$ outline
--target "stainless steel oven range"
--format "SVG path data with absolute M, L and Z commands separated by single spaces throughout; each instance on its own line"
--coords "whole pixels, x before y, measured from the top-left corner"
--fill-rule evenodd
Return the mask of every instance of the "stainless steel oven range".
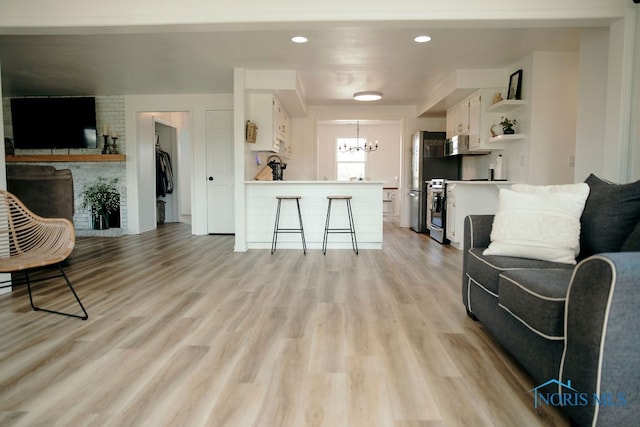
M 437 178 L 436 179 L 432 179 L 430 184 L 432 195 L 432 202 L 430 207 L 429 205 L 430 215 L 430 236 L 432 238 L 440 243 L 446 243 L 446 179 Z

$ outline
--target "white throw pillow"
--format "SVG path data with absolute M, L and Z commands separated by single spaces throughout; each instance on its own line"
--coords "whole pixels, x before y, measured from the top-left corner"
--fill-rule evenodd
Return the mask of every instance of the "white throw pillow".
M 579 252 L 580 230 L 580 219 L 590 190 L 586 183 L 558 186 L 535 186 L 520 184 L 514 185 L 511 190 L 500 189 L 498 210 L 493 221 L 490 246 L 482 253 L 486 255 L 498 255 L 529 258 L 561 263 L 576 264 L 575 259 Z

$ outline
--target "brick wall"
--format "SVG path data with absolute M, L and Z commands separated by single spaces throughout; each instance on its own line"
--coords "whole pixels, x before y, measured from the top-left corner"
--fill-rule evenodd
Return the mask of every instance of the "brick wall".
M 73 175 L 75 202 L 75 213 L 73 219 L 76 230 L 83 235 L 82 231 L 91 229 L 91 215 L 86 211 L 80 208 L 82 201 L 81 194 L 85 186 L 92 184 L 100 177 L 109 180 L 116 178 L 121 197 L 121 228 L 124 233 L 127 229 L 126 169 L 125 162 L 55 162 L 53 163 L 41 163 L 52 165 L 58 169 L 70 169 Z M 103 125 L 107 122 L 110 132 L 116 131 L 118 135 L 117 145 L 119 153 L 124 154 L 126 146 L 124 106 L 124 96 L 96 96 L 96 119 L 98 134 L 102 133 Z M 9 98 L 3 98 L 2 105 L 4 116 L 4 127 L 5 137 L 13 138 L 10 103 Z M 98 135 L 98 149 L 72 149 L 71 154 L 101 153 L 104 139 Z M 16 154 L 51 154 L 51 150 L 16 150 Z M 68 149 L 55 149 L 52 154 L 67 154 Z

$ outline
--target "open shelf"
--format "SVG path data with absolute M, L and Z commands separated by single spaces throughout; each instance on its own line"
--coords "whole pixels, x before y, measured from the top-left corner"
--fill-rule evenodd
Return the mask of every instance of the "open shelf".
M 489 142 L 491 143 L 496 142 L 500 142 L 516 140 L 524 139 L 526 136 L 526 134 L 513 134 L 509 135 L 500 135 L 493 137 L 489 138 Z
M 522 106 L 526 105 L 526 101 L 522 100 L 503 100 L 488 107 L 487 108 L 487 112 L 502 113 L 513 110 Z
M 5 157 L 5 161 L 11 163 L 49 162 L 114 162 L 125 161 L 126 157 L 124 154 L 80 154 L 76 155 L 8 155 Z

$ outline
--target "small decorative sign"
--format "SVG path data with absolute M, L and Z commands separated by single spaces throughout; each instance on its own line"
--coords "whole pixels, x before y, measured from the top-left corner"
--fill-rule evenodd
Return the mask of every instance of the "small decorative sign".
M 252 143 L 256 143 L 257 131 L 258 129 L 256 124 L 248 120 L 247 119 L 246 126 L 246 142 Z

